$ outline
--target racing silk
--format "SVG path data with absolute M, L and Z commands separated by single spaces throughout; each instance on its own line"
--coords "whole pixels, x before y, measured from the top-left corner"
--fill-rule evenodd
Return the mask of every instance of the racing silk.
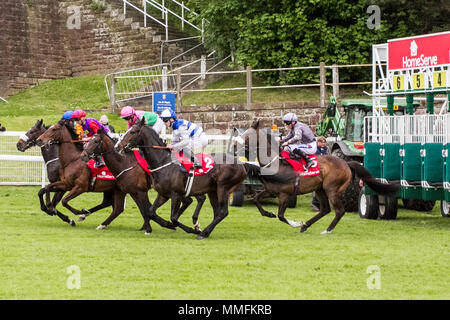
M 152 127 L 155 132 L 159 135 L 160 135 L 162 131 L 165 127 L 163 120 L 159 117 L 158 117 L 155 123 Z
M 101 124 L 100 122 L 93 118 L 87 118 L 85 119 L 85 123 L 83 126 L 83 130 L 88 132 L 87 136 L 90 137 L 97 133 L 98 129 L 102 126 L 107 134 L 109 131 L 109 129 Z
M 136 109 L 135 114 L 131 122 L 131 125 L 130 122 L 126 122 L 128 123 L 128 129 L 130 129 L 137 121 L 141 119 L 145 112 L 146 111 L 141 110 L 137 110 Z
M 173 141 L 173 148 L 180 150 L 185 147 L 189 145 L 191 140 L 199 139 L 203 132 L 203 129 L 198 125 L 186 120 L 178 119 L 172 124 L 173 132 L 172 143 Z
M 290 144 L 309 144 L 313 142 L 316 140 L 314 135 L 310 128 L 305 124 L 300 122 L 297 122 L 293 127 L 289 134 L 280 141 L 280 143 L 288 142 Z

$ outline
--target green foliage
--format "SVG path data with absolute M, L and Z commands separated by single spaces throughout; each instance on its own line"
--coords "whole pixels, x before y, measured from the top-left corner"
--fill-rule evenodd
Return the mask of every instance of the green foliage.
M 106 10 L 106 6 L 103 4 L 94 0 L 92 0 L 90 4 L 91 9 L 95 12 L 97 13 L 101 13 L 105 11 Z
M 393 38 L 449 30 L 450 24 L 448 19 L 450 8 L 441 1 L 409 0 L 394 1 L 390 0 L 373 1 L 359 0 L 350 1 L 338 0 L 319 1 L 313 0 L 290 1 L 286 0 L 264 0 L 253 2 L 235 0 L 211 1 L 191 0 L 187 3 L 201 13 L 200 17 L 209 21 L 206 33 L 206 43 L 221 55 L 234 54 L 238 65 L 247 65 L 260 68 L 269 68 L 318 65 L 322 61 L 328 64 L 350 64 L 369 63 L 372 44 L 385 42 Z M 282 80 L 277 73 L 269 75 L 265 79 L 267 83 L 291 83 L 301 80 L 318 81 L 318 72 L 286 72 Z M 367 6 L 377 4 L 381 10 L 381 27 L 377 29 L 369 29 L 366 24 L 370 15 L 367 11 Z M 340 73 L 341 79 L 348 80 L 369 81 L 370 77 L 365 70 L 344 70 Z

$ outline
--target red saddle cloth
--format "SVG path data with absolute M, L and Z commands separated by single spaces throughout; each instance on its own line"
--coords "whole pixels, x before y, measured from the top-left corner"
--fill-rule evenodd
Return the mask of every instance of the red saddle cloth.
M 150 175 L 150 170 L 148 168 L 148 164 L 146 160 L 140 155 L 139 150 L 133 150 L 135 156 L 137 161 L 142 168 L 143 168 L 146 173 Z
M 89 168 L 91 172 L 91 177 L 102 180 L 115 180 L 115 178 L 114 176 L 106 166 L 100 168 L 96 168 L 94 167 L 95 161 L 92 159 L 90 159 L 87 163 L 87 165 Z
M 280 154 L 282 158 L 284 158 L 293 168 L 295 172 L 299 173 L 300 176 L 314 176 L 319 175 L 320 171 L 316 155 L 308 155 L 308 156 L 314 163 L 312 167 L 306 172 L 305 171 L 306 161 L 302 158 L 301 161 L 295 160 L 290 158 L 290 153 L 287 151 L 282 151 Z
M 202 164 L 202 168 L 194 170 L 194 176 L 200 176 L 205 174 L 209 172 L 213 169 L 215 164 L 214 160 L 211 155 L 207 154 L 197 154 L 196 157 Z M 182 152 L 174 151 L 175 156 L 176 160 L 180 162 L 188 172 L 190 172 L 189 171 L 193 165 L 192 161 L 183 155 Z

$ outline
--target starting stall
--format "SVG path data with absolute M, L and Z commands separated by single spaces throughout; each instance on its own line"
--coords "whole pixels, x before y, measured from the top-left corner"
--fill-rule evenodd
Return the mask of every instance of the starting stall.
M 449 159 L 450 141 L 450 31 L 441 33 L 391 40 L 387 44 L 373 45 L 372 50 L 373 57 L 372 84 L 373 115 L 365 118 L 364 131 L 364 144 L 365 150 L 364 165 L 372 175 L 384 182 L 397 182 L 401 184 L 401 189 L 395 198 L 381 197 L 366 186 L 360 196 L 359 209 L 361 217 L 371 219 L 381 218 L 386 219 L 396 219 L 398 198 L 408 201 L 420 200 L 424 203 L 439 201 L 442 215 L 449 217 L 450 187 L 450 163 Z M 395 115 L 395 111 L 399 104 L 406 101 L 406 115 Z M 427 105 L 420 114 L 414 111 L 414 105 L 417 101 Z M 387 101 L 387 106 L 382 106 L 380 101 Z

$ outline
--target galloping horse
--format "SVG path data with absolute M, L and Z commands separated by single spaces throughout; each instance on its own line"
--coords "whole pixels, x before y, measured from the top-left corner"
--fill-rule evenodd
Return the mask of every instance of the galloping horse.
M 59 173 L 60 165 L 58 156 L 59 154 L 59 144 L 55 143 L 49 143 L 44 146 L 41 149 L 42 156 L 45 162 L 46 169 L 49 182 L 52 183 L 59 180 L 60 172 Z M 28 149 L 36 145 L 36 139 L 49 128 L 43 125 L 43 120 L 41 119 L 23 135 L 19 139 L 16 146 L 19 151 L 24 152 Z M 75 222 L 57 210 L 56 207 L 64 194 L 64 192 L 56 192 L 53 197 L 51 204 L 52 209 L 49 209 L 47 205 L 44 203 L 43 194 L 43 190 L 42 188 L 38 194 L 40 200 L 41 210 L 50 215 L 54 215 L 55 214 L 64 221 L 75 226 Z M 113 192 L 105 192 L 102 203 L 88 210 L 82 209 L 85 214 L 91 214 L 106 207 L 111 206 L 113 202 Z
M 203 175 L 195 177 L 190 193 L 190 195 L 202 195 L 207 193 L 214 213 L 214 219 L 204 230 L 200 232 L 182 224 L 178 221 L 179 215 L 178 208 L 182 199 L 185 195 L 185 187 L 189 174 L 181 172 L 177 163 L 172 159 L 170 150 L 166 149 L 164 143 L 151 127 L 145 125 L 143 120 L 131 127 L 118 144 L 115 149 L 121 152 L 127 149 L 138 147 L 143 151 L 145 158 L 149 164 L 151 173 L 154 180 L 154 188 L 160 195 L 167 198 L 171 198 L 171 220 L 174 225 L 181 227 L 185 232 L 198 234 L 197 239 L 199 240 L 207 238 L 218 223 L 224 219 L 228 214 L 228 202 L 229 194 L 235 190 L 246 178 L 246 170 L 242 164 L 235 164 L 235 159 L 226 159 L 229 161 L 224 161 L 224 155 L 216 155 L 215 159 L 221 158 L 211 171 Z M 158 207 L 159 203 L 155 200 L 152 208 Z
M 85 162 L 80 159 L 81 151 L 74 142 L 73 138 L 77 137 L 75 133 L 70 131 L 63 120 L 52 126 L 37 138 L 37 145 L 41 147 L 49 143 L 55 142 L 59 144 L 60 177 L 58 181 L 52 183 L 43 188 L 45 192 L 70 191 L 62 200 L 62 205 L 76 215 L 81 215 L 85 213 L 78 210 L 69 205 L 68 202 L 84 192 L 112 192 L 114 200 L 112 206 L 114 211 L 110 214 L 116 216 L 122 212 L 124 208 L 125 195 L 116 185 L 115 180 L 97 180 L 92 188 L 90 185 L 91 180 L 90 177 L 91 173 Z M 145 231 L 149 231 L 150 225 L 144 223 L 149 221 L 149 216 L 143 223 L 148 229 Z
M 245 139 L 247 146 L 250 139 L 254 138 L 257 142 L 257 147 L 260 152 L 257 157 L 261 167 L 253 166 L 250 172 L 254 177 L 258 177 L 264 185 L 264 190 L 257 194 L 254 200 L 256 205 L 261 213 L 271 214 L 263 209 L 260 203 L 261 199 L 270 195 L 277 195 L 279 200 L 278 215 L 278 219 L 294 227 L 301 227 L 301 232 L 305 232 L 311 225 L 331 211 L 330 202 L 335 211 L 335 217 L 323 234 L 330 233 L 336 226 L 345 213 L 342 197 L 347 187 L 356 174 L 366 184 L 376 192 L 382 195 L 395 195 L 401 186 L 397 184 L 386 184 L 379 182 L 374 178 L 370 174 L 366 169 L 357 162 L 353 161 L 348 163 L 341 159 L 331 155 L 317 156 L 320 170 L 320 174 L 315 176 L 307 177 L 301 177 L 293 170 L 292 166 L 283 159 L 278 160 L 279 154 L 277 153 L 273 159 L 267 162 L 262 160 L 260 145 L 267 146 L 267 150 L 271 150 L 276 149 L 279 153 L 278 145 L 270 130 L 265 131 L 259 128 L 259 120 L 255 120 L 252 125 L 241 137 Z M 288 204 L 288 197 L 295 194 L 304 194 L 313 192 L 314 190 L 320 203 L 320 212 L 315 216 L 306 222 L 295 223 L 285 218 L 284 214 Z M 260 168 L 269 167 L 274 161 L 278 161 L 278 171 L 274 174 L 263 175 Z M 261 144 L 260 138 L 266 140 Z
M 86 162 L 94 155 L 99 155 L 103 156 L 106 165 L 116 178 L 117 186 L 125 193 L 129 193 L 139 208 L 144 218 L 146 213 L 150 214 L 151 219 L 155 221 L 164 227 L 175 229 L 171 223 L 158 216 L 154 211 L 150 211 L 151 204 L 148 198 L 148 191 L 152 185 L 150 175 L 145 172 L 136 159 L 134 153 L 125 153 L 124 156 L 116 152 L 114 149 L 115 142 L 110 138 L 101 127 L 89 142 L 81 154 L 81 159 Z M 199 226 L 197 221 L 199 212 L 206 197 L 202 195 L 196 197 L 198 203 L 193 218 L 194 226 Z M 179 210 L 183 211 L 194 201 L 189 198 L 183 198 L 183 207 Z M 111 216 L 105 223 L 96 228 L 98 229 L 104 229 L 116 216 Z M 163 203 L 168 200 L 167 198 Z

